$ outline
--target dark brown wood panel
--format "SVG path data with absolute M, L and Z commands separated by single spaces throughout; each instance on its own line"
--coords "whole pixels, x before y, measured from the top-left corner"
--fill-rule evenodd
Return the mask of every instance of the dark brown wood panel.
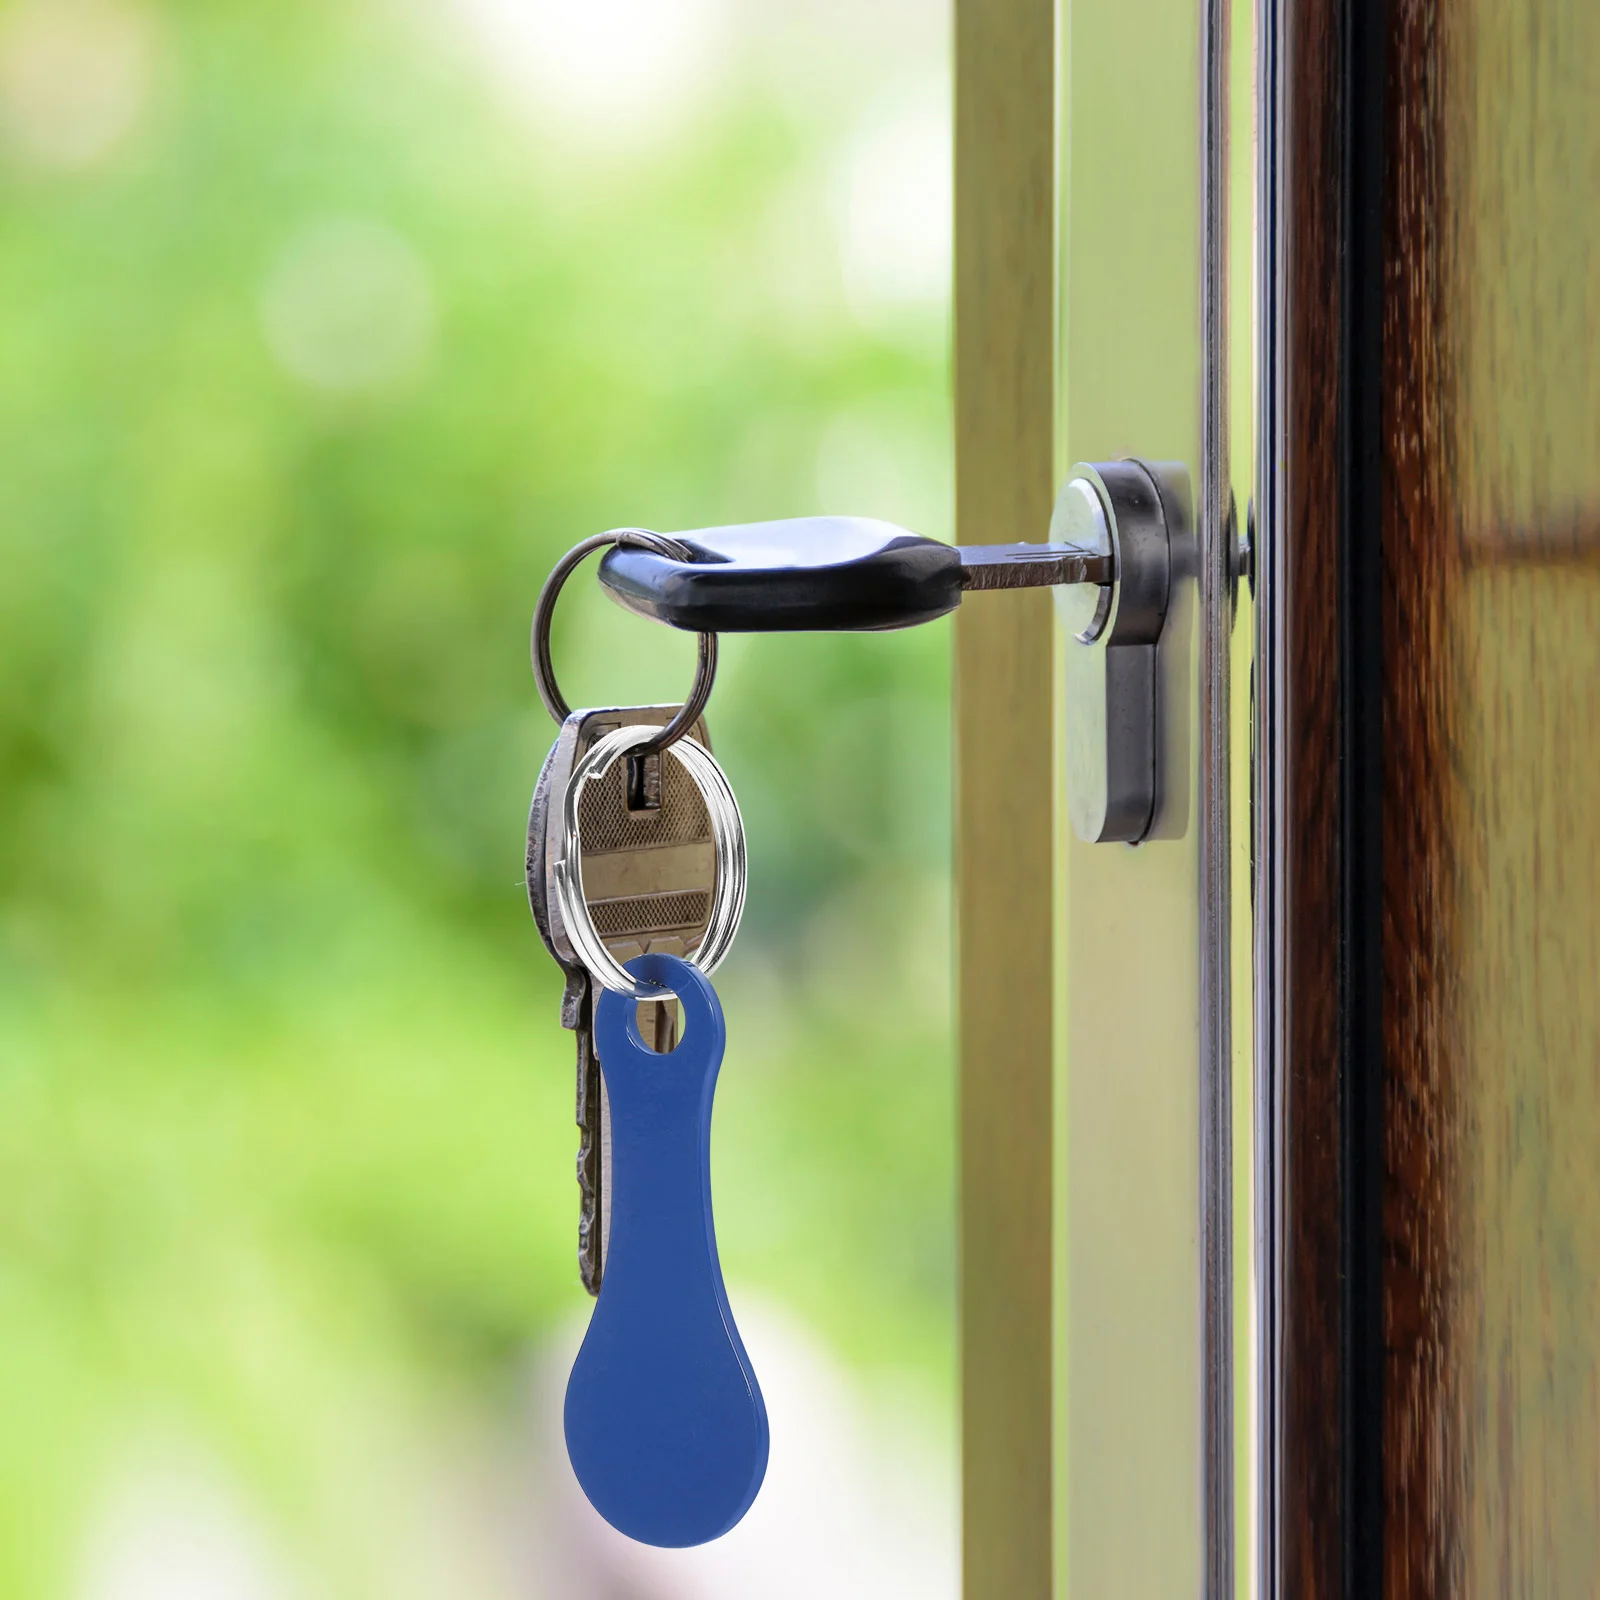
M 1385 929 L 1386 1217 L 1385 1590 L 1390 1596 L 1589 1595 L 1600 1591 L 1600 921 L 1600 545 L 1593 537 L 1600 505 L 1600 131 L 1600 16 L 1590 0 L 1408 0 L 1392 5 L 1385 339 L 1386 607 Z
M 1402 0 L 1392 8 L 1386 119 L 1390 137 L 1384 235 L 1384 644 L 1387 661 L 1384 702 L 1384 1234 L 1384 1589 L 1393 1596 L 1447 1595 L 1449 1554 L 1456 1544 L 1451 1507 L 1435 1470 L 1436 1428 L 1451 1377 L 1447 1143 L 1455 1123 L 1451 1007 L 1440 1004 L 1456 972 L 1454 781 L 1457 707 L 1450 689 L 1448 619 L 1461 578 L 1459 523 L 1454 514 L 1448 326 L 1442 302 L 1445 242 L 1438 233 L 1446 157 L 1442 44 L 1449 23 L 1436 0 Z
M 1267 1567 L 1286 1594 L 1330 1600 L 1342 1593 L 1343 1329 L 1341 1282 L 1339 707 L 1339 444 L 1341 169 L 1340 108 L 1341 12 L 1336 0 L 1269 7 L 1276 80 L 1268 83 L 1269 148 L 1264 197 L 1282 254 L 1269 270 L 1269 375 L 1264 463 L 1261 682 L 1260 916 L 1268 930 L 1261 973 L 1267 1142 L 1265 1202 L 1269 1205 L 1265 1350 L 1267 1366 Z
M 1588 0 L 1283 0 L 1266 10 L 1263 310 L 1266 348 L 1259 920 L 1267 1190 L 1265 1354 L 1267 1591 L 1290 1596 L 1560 1596 L 1600 1594 L 1600 534 L 1600 8 Z M 1379 516 L 1364 516 L 1364 428 L 1377 417 Z M 1376 748 L 1381 783 L 1376 814 L 1367 813 L 1359 768 Z M 1359 569 L 1376 521 L 1382 580 L 1369 594 Z M 1377 709 L 1364 705 L 1352 679 L 1377 662 Z M 1381 1233 L 1366 1231 L 1363 1195 L 1375 1175 Z M 1379 240 L 1375 281 L 1360 266 L 1373 236 Z M 1377 917 L 1362 883 L 1375 870 Z

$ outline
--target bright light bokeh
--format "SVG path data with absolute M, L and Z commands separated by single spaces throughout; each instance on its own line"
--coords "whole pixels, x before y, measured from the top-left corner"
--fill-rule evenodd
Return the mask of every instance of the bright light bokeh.
M 89 168 L 111 155 L 133 132 L 150 99 L 157 65 L 159 35 L 154 14 L 131 0 L 25 0 L 0 14 L 0 132 L 17 163 L 46 171 L 73 171 Z
M 263 329 L 271 352 L 286 372 L 315 388 L 347 392 L 381 388 L 414 372 L 424 359 L 434 331 L 433 293 L 427 269 L 412 246 L 393 228 L 368 218 L 323 218 L 297 229 L 279 253 L 265 279 L 260 300 Z
M 731 24 L 727 0 L 583 0 L 454 0 L 473 28 L 490 68 L 519 107 L 547 128 L 561 130 L 573 144 L 609 152 L 612 148 L 655 149 L 728 88 L 724 81 Z
M 941 317 L 947 308 L 951 268 L 952 191 L 951 168 L 952 134 L 947 83 L 941 78 L 933 78 L 877 100 L 844 151 L 837 179 L 844 273 L 850 305 L 868 328 L 893 328 L 906 314 Z

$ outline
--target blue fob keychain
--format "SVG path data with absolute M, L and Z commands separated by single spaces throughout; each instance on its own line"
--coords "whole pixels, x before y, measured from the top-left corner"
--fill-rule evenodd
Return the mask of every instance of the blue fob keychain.
M 673 955 L 645 954 L 626 964 L 629 975 L 670 989 L 683 1005 L 683 1041 L 670 1053 L 658 1054 L 641 1041 L 635 999 L 607 988 L 595 1009 L 595 1039 L 609 1098 L 612 1174 L 610 1229 L 602 1288 L 567 1387 L 564 1414 L 566 1445 L 577 1478 L 595 1509 L 620 1532 L 651 1545 L 684 1547 L 715 1539 L 735 1525 L 753 1502 L 767 1467 L 769 1437 L 764 1401 L 729 1308 L 717 1254 L 710 1196 L 709 1140 L 714 1090 L 725 1043 L 725 1023 L 716 993 L 702 971 Z

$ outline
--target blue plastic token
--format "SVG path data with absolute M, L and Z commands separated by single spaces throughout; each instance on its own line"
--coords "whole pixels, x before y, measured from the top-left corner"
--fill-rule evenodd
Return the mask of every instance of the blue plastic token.
M 676 957 L 652 954 L 627 963 L 629 973 L 672 989 L 683 1005 L 682 1043 L 663 1055 L 642 1043 L 634 1000 L 607 990 L 596 1007 L 595 1039 L 608 1094 L 611 1132 L 611 1215 L 602 1288 L 567 1387 L 563 1419 L 568 1453 L 579 1483 L 598 1512 L 620 1532 L 652 1546 L 685 1547 L 717 1538 L 737 1524 L 755 1498 L 766 1470 L 769 1442 L 765 1405 L 729 1308 L 716 1248 L 710 1191 L 709 1142 L 713 1095 L 725 1044 L 725 1024 L 717 996 L 702 972 Z

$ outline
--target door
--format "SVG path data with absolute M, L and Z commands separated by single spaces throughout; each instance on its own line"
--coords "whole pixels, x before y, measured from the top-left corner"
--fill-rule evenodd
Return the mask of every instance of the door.
M 1262 137 L 1262 704 L 1258 923 L 1262 956 L 1263 1592 L 1276 1595 L 1589 1595 L 1600 1581 L 1600 1098 L 1600 880 L 1600 368 L 1600 209 L 1596 205 L 1600 17 L 1586 0 L 1276 0 L 1264 8 Z
M 1159 641 L 1158 806 L 1140 844 L 1085 843 L 1072 800 L 1076 637 L 1045 595 L 1021 594 L 958 618 L 957 707 L 966 1587 L 969 1595 L 1589 1595 L 1600 1581 L 1600 1095 L 1600 737 L 1600 463 L 1598 13 L 1578 0 L 1267 0 L 1256 13 L 1215 0 L 957 5 L 957 509 L 963 540 L 1038 538 L 1077 464 L 1132 457 L 1186 468 L 1193 516 L 1172 538 L 1172 587 Z
M 1077 464 L 1144 460 L 1166 484 L 1170 582 L 1154 654 L 1154 808 L 1138 842 L 1086 842 L 1070 788 L 1081 734 L 1074 695 L 1081 619 L 1043 593 L 962 611 L 957 622 L 957 847 L 962 1083 L 962 1312 L 966 1578 L 968 1595 L 1230 1595 L 1248 1530 L 1245 1470 L 1250 1372 L 1246 1286 L 1250 1254 L 1249 1151 L 1248 596 L 1240 600 L 1237 522 L 1251 485 L 1251 16 L 1244 6 L 1236 37 L 1225 4 L 1069 0 L 1069 4 L 957 5 L 957 535 L 965 542 L 1043 538 Z M 1244 134 L 1234 139 L 1230 90 L 1239 77 Z

